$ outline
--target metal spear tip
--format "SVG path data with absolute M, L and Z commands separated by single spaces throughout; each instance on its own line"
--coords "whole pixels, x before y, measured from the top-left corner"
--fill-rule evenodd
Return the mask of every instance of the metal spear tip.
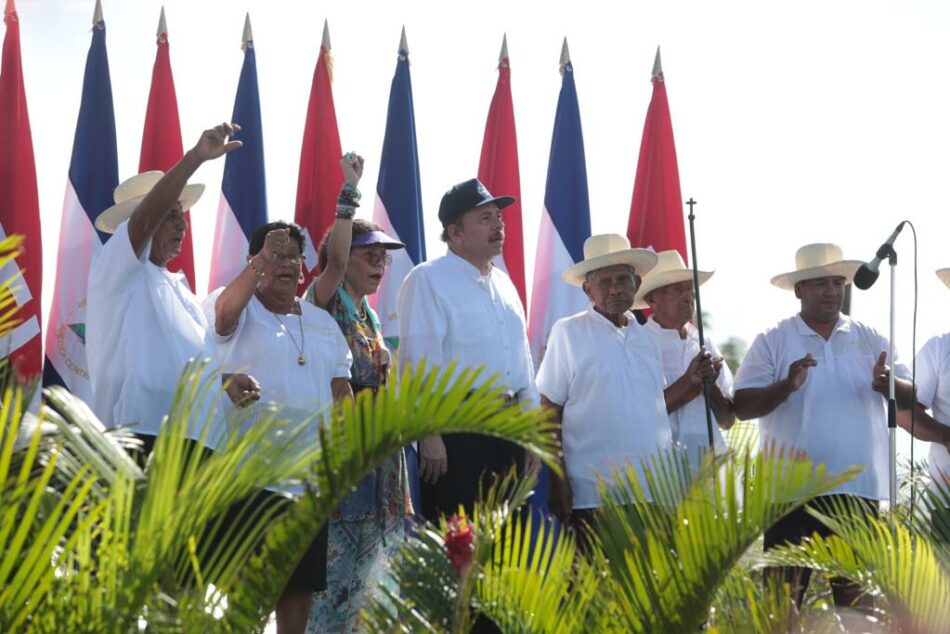
M 409 52 L 406 34 L 406 30 L 404 24 L 402 27 L 399 48 L 400 53 L 408 54 Z
M 331 44 L 329 30 L 328 25 L 328 21 L 326 18 L 325 20 L 323 28 L 321 48 L 327 51 L 331 50 Z
M 253 43 L 253 37 L 250 18 L 249 13 L 246 13 L 246 17 L 243 29 L 242 42 L 242 47 L 246 47 Z
M 503 36 L 503 40 L 499 57 L 499 62 L 503 62 L 509 58 L 509 55 L 507 45 L 507 38 L 506 33 Z
M 160 14 L 160 18 L 156 34 L 156 37 L 160 38 L 164 35 L 167 35 L 167 26 L 164 6 L 162 6 Z
M 652 71 L 652 77 L 659 77 L 662 73 L 660 46 L 658 46 L 656 52 L 655 59 Z
M 93 19 L 93 25 L 97 25 L 103 22 L 103 15 L 101 3 L 101 0 L 97 0 L 96 2 Z
M 567 37 L 565 36 L 563 41 L 561 53 L 560 58 L 560 65 L 564 66 L 570 63 L 571 61 L 568 44 Z

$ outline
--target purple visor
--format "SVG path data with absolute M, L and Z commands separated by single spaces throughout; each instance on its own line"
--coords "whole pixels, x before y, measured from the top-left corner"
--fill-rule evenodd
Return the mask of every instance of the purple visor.
M 372 231 L 352 238 L 351 247 L 358 247 L 375 245 L 379 244 L 388 250 L 392 250 L 405 248 L 404 244 L 392 238 L 382 231 Z

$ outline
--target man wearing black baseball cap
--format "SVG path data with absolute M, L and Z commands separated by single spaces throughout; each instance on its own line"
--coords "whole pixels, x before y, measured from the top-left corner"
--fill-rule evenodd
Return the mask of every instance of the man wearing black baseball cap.
M 404 280 L 398 299 L 400 362 L 412 365 L 424 361 L 430 366 L 444 367 L 454 360 L 459 369 L 483 367 L 480 382 L 495 374 L 506 387 L 506 405 L 537 406 L 539 401 L 527 337 L 524 310 L 514 285 L 504 272 L 492 264 L 492 259 L 501 254 L 504 237 L 502 210 L 516 200 L 510 196 L 494 196 L 476 178 L 454 185 L 442 198 L 438 215 L 443 227 L 442 239 L 449 246 L 446 255 L 416 266 Z M 511 443 L 476 434 L 450 434 L 424 439 L 419 448 L 423 516 L 433 521 L 441 514 L 455 513 L 461 503 L 470 513 L 481 483 L 485 488 L 494 475 L 505 473 L 512 463 L 522 464 L 525 452 Z

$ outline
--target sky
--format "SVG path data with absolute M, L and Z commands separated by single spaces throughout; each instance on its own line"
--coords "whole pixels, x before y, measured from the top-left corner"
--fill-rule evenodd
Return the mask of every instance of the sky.
M 757 333 L 798 310 L 793 294 L 770 286 L 770 277 L 793 269 L 795 249 L 809 242 L 837 242 L 849 259 L 868 259 L 901 219 L 912 220 L 919 236 L 906 229 L 897 242 L 897 346 L 911 360 L 915 254 L 919 280 L 918 349 L 929 336 L 946 331 L 950 294 L 932 272 L 950 264 L 950 255 L 940 245 L 950 232 L 944 188 L 950 164 L 950 3 L 941 1 L 659 2 L 433 2 L 296 2 L 213 0 L 103 1 L 117 126 L 120 179 L 133 175 L 137 167 L 160 9 L 164 4 L 185 148 L 192 146 L 203 129 L 230 118 L 243 55 L 240 47 L 245 11 L 252 19 L 261 95 L 270 219 L 292 219 L 305 112 L 325 18 L 329 23 L 334 61 L 334 93 L 342 146 L 366 156 L 363 195 L 373 193 L 401 27 L 407 28 L 429 256 L 443 253 L 436 214 L 441 194 L 454 183 L 475 176 L 502 36 L 507 33 L 520 157 L 527 277 L 530 290 L 554 114 L 560 85 L 558 65 L 563 37 L 569 43 L 584 130 L 593 233 L 625 233 L 643 124 L 652 91 L 650 76 L 657 47 L 661 47 L 684 198 L 694 197 L 699 264 L 717 273 L 701 290 L 710 333 L 720 343 L 733 335 L 750 343 Z M 46 312 L 51 301 L 60 220 L 94 6 L 94 0 L 18 0 L 24 73 L 35 149 L 43 230 Z M 193 180 L 207 183 L 207 192 L 192 212 L 199 294 L 207 285 L 210 247 L 224 160 L 203 165 Z M 888 333 L 889 272 L 868 292 L 854 292 L 852 315 Z

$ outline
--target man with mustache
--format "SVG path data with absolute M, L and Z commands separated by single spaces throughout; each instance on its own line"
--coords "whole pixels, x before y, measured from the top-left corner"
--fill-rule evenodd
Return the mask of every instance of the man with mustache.
M 557 425 L 563 445 L 562 468 L 565 478 L 552 478 L 549 505 L 553 513 L 578 529 L 581 550 L 588 551 L 587 531 L 597 524 L 597 509 L 602 505 L 597 484 L 601 479 L 611 485 L 616 470 L 631 466 L 642 476 L 642 465 L 652 456 L 671 448 L 670 425 L 663 391 L 665 384 L 658 348 L 630 312 L 641 276 L 656 266 L 657 256 L 652 250 L 631 248 L 625 235 L 603 234 L 589 237 L 584 245 L 584 260 L 567 268 L 560 277 L 567 283 L 582 287 L 591 302 L 589 309 L 560 320 L 553 326 L 537 378 L 542 402 Z
M 454 185 L 442 198 L 438 216 L 443 226 L 442 240 L 449 246 L 446 255 L 416 266 L 406 278 L 400 290 L 397 305 L 399 320 L 399 355 L 404 369 L 424 360 L 429 366 L 444 367 L 455 360 L 459 368 L 482 368 L 480 382 L 496 374 L 507 390 L 506 405 L 537 406 L 538 398 L 526 332 L 525 317 L 519 296 L 510 278 L 491 261 L 502 253 L 504 226 L 501 210 L 514 202 L 513 196 L 493 197 L 476 178 Z M 442 514 L 456 513 L 461 503 L 470 513 L 481 483 L 487 486 L 492 475 L 505 473 L 513 463 L 522 463 L 525 457 L 522 449 L 505 441 L 476 434 L 450 434 L 423 439 L 419 447 L 419 471 L 422 482 L 422 516 L 434 521 Z
M 736 419 L 731 402 L 733 377 L 714 343 L 706 338 L 705 348 L 701 348 L 697 329 L 690 323 L 694 310 L 693 274 L 676 250 L 658 252 L 658 265 L 644 276 L 634 304 L 635 309 L 651 309 L 652 313 L 645 325 L 645 330 L 659 348 L 667 386 L 664 392 L 674 442 L 678 448 L 686 452 L 691 465 L 695 470 L 703 453 L 710 448 L 702 384 L 706 377 L 713 420 L 713 439 L 717 452 L 726 448 L 719 428 L 729 429 Z M 712 272 L 699 271 L 698 276 L 700 286 L 712 276 Z

